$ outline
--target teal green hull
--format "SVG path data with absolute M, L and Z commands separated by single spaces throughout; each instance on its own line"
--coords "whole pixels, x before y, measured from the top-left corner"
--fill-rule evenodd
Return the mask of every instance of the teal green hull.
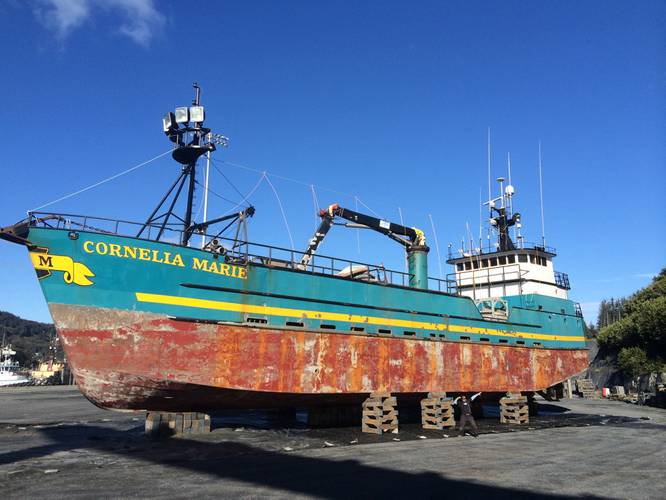
M 262 325 L 278 329 L 297 326 L 309 331 L 334 331 L 357 335 L 388 335 L 400 338 L 443 338 L 453 341 L 559 349 L 585 349 L 582 318 L 576 315 L 574 303 L 568 300 L 538 295 L 508 296 L 509 316 L 506 322 L 484 320 L 472 299 L 431 291 L 362 281 L 303 271 L 276 268 L 250 262 L 247 266 L 225 264 L 222 255 L 217 259 L 209 252 L 170 244 L 113 235 L 79 232 L 76 239 L 71 239 L 66 231 L 31 227 L 29 239 L 36 246 L 48 249 L 48 256 L 68 256 L 75 263 L 84 265 L 94 276 L 89 278 L 90 284 L 67 283 L 65 272 L 53 269 L 40 280 L 47 302 L 52 303 L 146 312 L 193 320 Z

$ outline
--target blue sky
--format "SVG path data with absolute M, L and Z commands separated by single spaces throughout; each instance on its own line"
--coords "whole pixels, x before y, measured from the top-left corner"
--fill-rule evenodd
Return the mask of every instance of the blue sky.
M 511 152 L 516 207 L 521 211 L 527 240 L 540 238 L 537 156 L 538 140 L 543 144 L 546 243 L 558 248 L 557 269 L 570 273 L 573 299 L 582 303 L 588 321 L 594 320 L 599 299 L 628 294 L 647 283 L 666 263 L 664 227 L 666 92 L 666 4 L 662 2 L 333 2 L 199 2 L 132 0 L 36 0 L 0 2 L 0 38 L 3 46 L 2 113 L 4 124 L 0 226 L 16 222 L 29 210 L 126 169 L 170 149 L 161 131 L 161 116 L 175 106 L 190 104 L 194 79 L 201 84 L 210 127 L 232 138 L 229 149 L 216 153 L 218 165 L 243 194 L 256 185 L 261 174 L 225 163 L 241 164 L 269 174 L 283 204 L 295 246 L 303 249 L 315 226 L 312 183 L 321 206 L 336 202 L 354 209 L 357 199 L 382 216 L 398 221 L 400 206 L 406 224 L 423 228 L 431 239 L 430 275 L 440 275 L 428 215 L 432 213 L 443 255 L 450 241 L 457 249 L 467 221 L 477 233 L 479 188 L 486 192 L 486 133 L 492 127 L 492 176 L 506 175 L 506 155 Z M 48 207 L 53 210 L 143 220 L 177 173 L 177 165 L 166 157 L 101 187 Z M 0 247 L 0 308 L 34 320 L 51 319 L 24 249 L 3 243 Z M 335 227 L 320 251 L 402 269 L 401 247 L 379 235 Z M 254 241 L 291 246 L 272 188 L 264 180 L 251 199 L 258 210 L 249 230 Z M 212 173 L 213 189 L 233 201 L 241 198 L 217 172 Z M 226 212 L 232 205 L 213 196 L 210 215 Z

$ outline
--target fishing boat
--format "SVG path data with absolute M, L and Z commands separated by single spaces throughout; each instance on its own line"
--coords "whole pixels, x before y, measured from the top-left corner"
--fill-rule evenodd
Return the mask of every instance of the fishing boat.
M 505 207 L 506 188 L 492 204 L 491 223 L 499 241 L 492 248 L 449 255 L 455 271 L 449 280 L 428 277 L 428 247 L 422 230 L 373 217 L 333 204 L 320 212 L 321 225 L 302 252 L 251 242 L 247 236 L 247 224 L 255 212 L 253 207 L 202 222 L 193 221 L 193 197 L 197 183 L 197 160 L 212 154 L 227 139 L 206 128 L 197 85 L 192 106 L 178 108 L 163 118 L 163 131 L 173 144 L 172 158 L 180 165 L 176 179 L 146 221 L 138 223 L 83 215 L 30 212 L 25 220 L 0 230 L 0 238 L 26 246 L 79 389 L 90 401 L 104 408 L 164 411 L 200 411 L 237 408 L 303 408 L 360 403 L 370 392 L 385 391 L 402 398 L 419 397 L 429 392 L 531 392 L 546 389 L 587 368 L 587 357 L 580 306 L 567 298 L 568 280 L 553 270 L 554 249 L 511 239 L 510 231 L 520 220 Z M 320 254 L 319 248 L 335 221 L 379 232 L 399 244 L 405 251 L 408 267 L 405 272 Z M 184 213 L 175 214 L 178 198 L 184 197 Z M 204 237 L 204 247 L 192 244 L 195 234 Z
M 0 387 L 11 386 L 26 384 L 30 380 L 19 373 L 20 369 L 19 363 L 12 358 L 16 355 L 16 351 L 12 349 L 12 345 L 4 345 L 4 341 L 0 349 Z

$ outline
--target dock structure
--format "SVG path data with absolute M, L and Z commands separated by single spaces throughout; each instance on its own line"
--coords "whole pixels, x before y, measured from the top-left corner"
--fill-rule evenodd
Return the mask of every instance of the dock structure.
M 363 403 L 362 408 L 362 432 L 367 433 L 381 434 L 389 432 L 394 433 L 398 433 L 398 420 L 397 399 L 388 392 L 377 392 L 370 395 Z
M 500 399 L 500 423 L 509 424 L 524 424 L 529 423 L 529 407 L 527 397 L 523 396 L 519 393 L 507 393 L 506 396 Z
M 452 404 L 452 399 L 446 397 L 446 393 L 428 393 L 427 398 L 422 399 L 420 403 L 421 407 L 422 427 L 425 429 L 441 430 L 445 428 L 455 428 L 455 423 L 454 412 Z
M 201 434 L 210 432 L 211 428 L 211 420 L 209 415 L 204 413 L 190 412 L 181 412 L 177 413 L 169 412 L 150 412 L 146 413 L 145 430 L 146 434 L 154 436 L 180 436 L 188 434 Z

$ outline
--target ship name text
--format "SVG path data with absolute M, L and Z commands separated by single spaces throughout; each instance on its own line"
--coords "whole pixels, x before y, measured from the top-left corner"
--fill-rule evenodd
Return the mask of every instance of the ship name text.
M 155 263 L 180 267 L 187 267 L 181 254 L 159 250 L 112 243 L 88 241 L 83 242 L 83 248 L 84 252 L 90 254 L 105 255 L 113 257 L 146 261 Z M 203 258 L 193 257 L 190 268 L 196 270 L 235 278 L 244 279 L 247 277 L 247 270 L 243 267 L 224 263 L 220 263 Z

